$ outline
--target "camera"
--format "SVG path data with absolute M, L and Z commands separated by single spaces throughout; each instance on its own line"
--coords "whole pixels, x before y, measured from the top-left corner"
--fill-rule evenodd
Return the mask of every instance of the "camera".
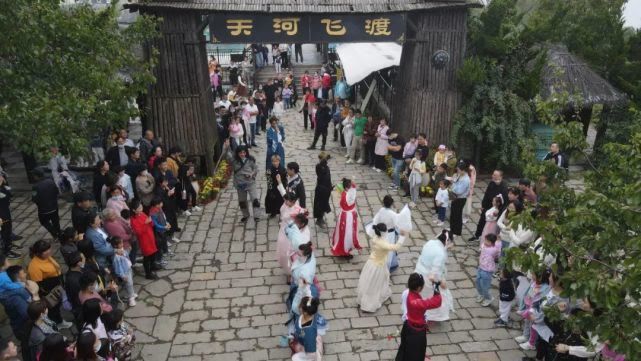
M 441 282 L 439 281 L 435 281 L 437 282 L 432 282 L 434 290 L 434 294 L 440 294 L 440 286 Z

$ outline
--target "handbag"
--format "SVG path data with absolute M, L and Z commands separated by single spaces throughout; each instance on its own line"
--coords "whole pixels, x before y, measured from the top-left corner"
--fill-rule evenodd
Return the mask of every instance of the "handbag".
M 62 285 L 58 285 L 52 289 L 49 293 L 42 298 L 45 302 L 49 309 L 61 303 L 66 298 L 66 294 Z M 71 310 L 71 305 L 67 305 L 70 307 Z M 69 303 L 68 299 L 66 303 Z

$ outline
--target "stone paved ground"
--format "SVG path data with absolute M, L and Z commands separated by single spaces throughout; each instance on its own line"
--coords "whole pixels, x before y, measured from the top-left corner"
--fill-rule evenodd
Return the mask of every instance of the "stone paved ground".
M 138 305 L 126 311 L 126 319 L 137 328 L 137 359 L 194 361 L 201 360 L 289 360 L 289 349 L 279 347 L 279 337 L 287 332 L 283 324 L 287 319 L 284 301 L 289 288 L 275 258 L 278 219 L 261 220 L 256 226 L 252 221 L 246 227 L 239 223 L 240 215 L 234 190 L 226 189 L 217 201 L 206 206 L 203 213 L 179 220 L 184 227 L 180 238 L 184 241 L 175 247 L 176 255 L 170 262 L 169 269 L 158 273 L 162 278 L 152 283 L 137 275 L 135 281 L 140 297 Z M 439 230 L 432 227 L 433 211 L 428 208 L 429 202 L 423 201 L 413 213 L 415 229 L 405 247 L 399 252 L 400 267 L 391 278 L 394 296 L 375 314 L 363 313 L 357 307 L 356 290 L 359 274 L 368 256 L 369 242 L 361 229 L 359 236 L 364 248 L 361 254 L 348 261 L 329 256 L 329 238 L 333 228 L 321 229 L 310 223 L 318 261 L 318 276 L 323 288 L 321 312 L 329 319 L 329 330 L 324 339 L 326 354 L 323 360 L 393 360 L 399 340 L 387 337 L 401 327 L 400 295 L 425 241 L 435 236 Z M 490 360 L 518 361 L 523 355 L 513 337 L 519 334 L 517 322 L 513 329 L 493 328 L 497 305 L 490 308 L 479 307 L 475 300 L 474 278 L 477 261 L 477 250 L 458 239 L 448 262 L 448 279 L 455 301 L 456 311 L 451 320 L 434 326 L 428 336 L 428 351 L 434 361 Z M 370 221 L 374 212 L 378 210 L 390 180 L 384 174 L 378 174 L 363 166 L 344 164 L 343 153 L 330 138 L 328 148 L 332 155 L 330 163 L 334 183 L 344 176 L 354 175 L 359 186 L 358 203 L 361 226 Z M 284 119 L 287 134 L 286 159 L 300 163 L 310 205 L 315 181 L 314 167 L 318 152 L 306 151 L 313 133 L 303 130 L 298 113 L 289 112 Z M 15 232 L 24 236 L 27 246 L 46 234 L 38 223 L 34 207 L 23 194 L 14 203 Z M 478 216 L 478 208 L 486 180 L 478 180 L 474 203 L 474 222 Z M 263 165 L 265 142 L 262 135 L 256 158 Z M 475 225 L 472 221 L 465 226 L 463 239 L 468 238 Z M 70 221 L 69 207 L 65 205 L 62 212 L 63 224 Z M 327 220 L 331 226 L 335 221 L 335 214 L 330 214 Z M 264 199 L 265 181 L 261 179 L 260 188 Z M 402 204 L 401 198 L 394 193 L 398 205 Z M 337 198 L 332 201 L 337 209 Z

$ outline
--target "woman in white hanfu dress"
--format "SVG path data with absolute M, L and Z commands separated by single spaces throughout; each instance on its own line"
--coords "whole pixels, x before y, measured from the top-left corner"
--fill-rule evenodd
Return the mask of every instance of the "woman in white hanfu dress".
M 294 216 L 300 212 L 302 208 L 299 206 L 296 194 L 291 192 L 286 194 L 282 185 L 279 185 L 279 190 L 283 196 L 284 202 L 280 210 L 280 228 L 277 241 L 277 249 L 276 247 L 277 259 L 279 264 L 286 275 L 291 275 L 291 265 L 290 258 L 292 251 L 291 246 L 291 242 L 286 235 L 285 230 L 292 221 Z
M 447 270 L 446 265 L 448 254 L 447 249 L 452 244 L 452 233 L 448 230 L 443 230 L 441 234 L 434 240 L 429 240 L 424 246 L 419 257 L 415 270 L 415 272 L 421 274 L 427 282 L 422 292 L 422 297 L 431 297 L 433 290 L 432 283 L 427 281 L 430 280 L 437 282 L 446 279 Z M 442 305 L 438 308 L 426 311 L 426 320 L 439 322 L 449 320 L 449 313 L 454 311 L 452 294 L 449 289 L 441 289 Z M 407 296 L 404 292 L 402 299 Z

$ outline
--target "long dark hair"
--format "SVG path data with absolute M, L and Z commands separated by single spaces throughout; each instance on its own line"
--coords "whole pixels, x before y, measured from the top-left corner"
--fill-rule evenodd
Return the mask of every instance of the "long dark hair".
M 373 228 L 374 231 L 377 236 L 381 237 L 383 233 L 387 232 L 387 227 L 384 223 L 381 223 L 374 225 Z
M 42 347 L 42 351 L 39 358 L 39 361 L 65 361 L 68 359 L 66 349 L 67 345 L 62 334 L 58 333 L 54 333 L 46 336 Z
M 82 361 L 91 360 L 97 360 L 98 357 L 94 350 L 94 345 L 96 341 L 96 335 L 92 332 L 83 332 L 78 336 L 76 344 L 76 360 Z

